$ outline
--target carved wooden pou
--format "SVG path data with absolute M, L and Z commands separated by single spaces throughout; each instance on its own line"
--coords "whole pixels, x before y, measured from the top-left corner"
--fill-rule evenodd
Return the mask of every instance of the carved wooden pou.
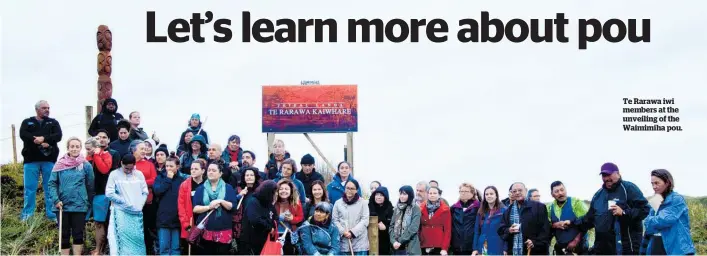
M 97 112 L 101 113 L 102 109 L 102 105 L 105 100 L 112 97 L 112 82 L 110 77 L 112 73 L 112 58 L 111 54 L 112 46 L 112 33 L 107 25 L 100 25 L 98 28 L 96 40 L 97 40 L 97 47 L 99 51 L 97 58 L 97 72 L 99 76 L 97 84 Z

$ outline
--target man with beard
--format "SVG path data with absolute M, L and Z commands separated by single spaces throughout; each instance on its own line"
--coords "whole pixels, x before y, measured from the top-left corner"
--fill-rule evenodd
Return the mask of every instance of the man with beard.
M 314 167 L 315 161 L 314 157 L 309 154 L 305 154 L 302 158 L 300 162 L 302 170 L 294 175 L 296 179 L 300 181 L 303 185 L 305 189 L 305 194 L 308 201 L 312 197 L 312 193 L 311 188 L 313 182 L 317 180 L 324 182 L 324 179 L 322 175 L 316 171 Z
M 45 198 L 48 198 L 48 184 L 54 165 L 58 159 L 59 151 L 57 144 L 62 138 L 62 130 L 58 121 L 49 117 L 50 109 L 48 102 L 44 100 L 40 100 L 35 105 L 36 116 L 30 117 L 22 121 L 19 133 L 23 144 L 22 155 L 24 159 L 23 167 L 24 191 L 24 204 L 20 219 L 24 221 L 33 215 L 36 205 L 36 192 L 38 188 L 39 176 L 42 176 L 43 190 L 45 194 Z M 45 209 L 47 217 L 51 220 L 56 222 L 56 214 L 51 211 L 53 205 L 48 199 L 45 203 Z
M 516 182 L 512 186 L 512 191 L 513 201 L 508 209 L 504 212 L 501 225 L 498 230 L 498 234 L 506 243 L 506 248 L 505 252 L 510 255 L 525 255 L 529 254 L 536 255 L 548 255 L 550 242 L 551 229 L 546 206 L 539 202 L 527 199 L 527 188 L 522 182 Z
M 417 183 L 416 188 L 416 194 L 414 200 L 415 205 L 420 205 L 421 203 L 426 201 L 427 194 L 427 190 L 430 188 L 429 183 L 424 181 L 421 181 Z
M 111 142 L 118 140 L 118 122 L 123 119 L 122 114 L 118 113 L 118 105 L 116 100 L 112 98 L 107 98 L 103 103 L 102 108 L 102 112 L 97 115 L 92 121 L 89 127 L 88 132 L 91 136 L 96 136 L 98 130 L 101 129 L 108 131 Z M 122 157 L 122 153 L 120 156 Z
M 572 197 L 568 197 L 564 184 L 560 181 L 556 181 L 551 184 L 551 194 L 555 199 L 551 204 L 547 206 L 554 236 L 556 240 L 554 247 L 555 255 L 563 255 L 567 254 L 571 255 L 574 253 L 581 255 L 587 254 L 588 246 L 587 234 L 581 231 L 576 227 L 568 226 L 577 219 L 583 217 L 587 212 L 587 208 L 581 199 Z
M 595 242 L 593 248 L 593 253 L 599 255 L 607 255 L 638 254 L 643 236 L 643 221 L 649 213 L 650 207 L 647 200 L 637 186 L 633 183 L 623 180 L 616 165 L 609 162 L 602 165 L 600 173 L 604 184 L 593 197 L 587 214 L 583 217 L 576 220 L 573 224 L 579 226 L 580 231 L 585 232 L 592 228 L 595 228 Z

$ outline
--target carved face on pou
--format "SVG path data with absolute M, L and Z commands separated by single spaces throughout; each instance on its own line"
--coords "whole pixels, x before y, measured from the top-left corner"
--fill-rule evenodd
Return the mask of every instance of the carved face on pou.
M 97 83 L 98 89 L 98 96 L 99 100 L 103 100 L 107 98 L 111 98 L 112 96 L 112 83 L 111 78 L 104 75 L 100 75 Z
M 100 51 L 97 57 L 97 71 L 99 75 L 105 75 L 110 76 L 112 71 L 112 57 L 110 52 Z
M 97 44 L 99 51 L 111 51 L 112 47 L 112 33 L 108 27 L 109 26 L 101 25 L 98 27 L 97 38 Z

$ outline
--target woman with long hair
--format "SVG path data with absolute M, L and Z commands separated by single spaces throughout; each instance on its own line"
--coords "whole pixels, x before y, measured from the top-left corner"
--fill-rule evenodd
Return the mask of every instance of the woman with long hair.
M 323 202 L 329 202 L 325 184 L 321 180 L 316 180 L 312 182 L 311 188 L 312 194 L 310 198 L 307 199 L 308 203 L 305 204 L 304 212 L 306 221 L 308 220 L 314 215 L 315 211 L 315 207 L 318 203 Z
M 418 234 L 420 227 L 421 212 L 419 206 L 414 203 L 415 192 L 411 186 L 405 185 L 399 189 L 399 199 L 397 202 L 391 222 L 391 227 L 389 230 L 389 237 L 393 252 L 392 255 L 421 255 L 420 243 Z
M 300 254 L 305 255 L 339 255 L 340 236 L 336 227 L 331 223 L 332 215 L 332 205 L 327 202 L 320 202 L 314 207 L 315 212 L 312 218 L 304 223 L 298 230 L 298 233 L 300 237 Z
M 275 224 L 273 217 L 275 214 L 275 209 L 274 205 L 277 194 L 278 186 L 273 180 L 264 180 L 257 188 L 252 197 L 248 198 L 245 209 L 245 215 L 243 219 L 241 241 L 243 247 L 239 248 L 240 254 L 251 255 L 260 255 L 266 241 L 274 230 Z
M 345 193 L 343 197 L 334 204 L 333 217 L 333 221 L 339 232 L 342 237 L 340 241 L 340 248 L 341 254 L 367 255 L 369 250 L 368 231 L 369 216 L 370 214 L 367 203 L 358 193 L 360 186 L 358 182 L 350 178 L 344 185 Z
M 475 224 L 476 218 L 480 205 L 479 201 L 476 200 L 477 196 L 476 194 L 477 190 L 473 185 L 467 182 L 463 182 L 459 187 L 459 200 L 451 207 L 452 215 L 452 232 L 451 249 L 454 255 L 468 255 L 472 254 L 474 246 Z
M 254 167 L 245 167 L 242 171 L 236 172 L 241 174 L 240 183 L 236 188 L 238 193 L 242 196 L 237 205 L 233 215 L 233 230 L 232 251 L 235 253 L 239 253 L 242 246 L 241 239 L 243 218 L 245 218 L 245 203 L 255 192 L 260 183 L 260 176 L 258 173 L 258 169 Z M 236 243 L 236 249 L 233 248 L 233 243 Z M 232 178 L 231 181 L 236 180 Z
M 84 241 L 86 214 L 89 210 L 89 203 L 92 199 L 94 194 L 94 177 L 92 165 L 85 158 L 81 153 L 82 143 L 79 138 L 73 137 L 67 141 L 67 153 L 57 161 L 53 168 L 48 184 L 47 199 L 54 206 L 52 210 L 58 215 L 61 209 L 62 226 L 61 231 L 61 255 L 69 255 L 72 248 L 74 255 L 82 255 Z M 73 238 L 73 244 L 69 243 L 71 238 Z
M 283 253 L 286 255 L 293 255 L 297 254 L 295 245 L 299 238 L 292 232 L 296 232 L 297 226 L 304 220 L 303 207 L 299 200 L 299 196 L 294 184 L 290 179 L 285 178 L 280 180 L 277 184 L 278 186 L 278 191 L 277 200 L 275 204 L 275 213 L 279 216 L 278 235 L 283 235 L 288 228 L 290 230 L 285 237 L 285 242 L 283 246 Z M 283 163 L 283 171 L 285 168 L 285 163 Z
M 498 230 L 501 225 L 503 215 L 507 208 L 500 201 L 497 188 L 493 186 L 489 186 L 484 189 L 484 199 L 476 217 L 474 228 L 474 250 L 472 255 L 482 254 L 493 255 L 503 255 L 505 246 L 504 242 L 498 234 Z
M 647 255 L 688 255 L 696 253 L 691 235 L 689 214 L 687 205 L 683 196 L 674 191 L 674 180 L 670 172 L 664 169 L 658 169 L 651 172 L 651 182 L 655 194 L 649 201 L 652 207 L 649 214 L 644 220 L 646 239 L 642 242 L 646 245 L 644 253 Z
M 296 179 L 294 174 L 298 172 L 296 163 L 293 159 L 289 158 L 284 160 L 281 164 L 280 168 L 280 172 L 275 180 L 273 181 L 278 182 L 282 179 L 289 179 L 293 184 L 295 188 L 298 195 L 298 199 L 302 204 L 306 203 L 305 187 L 302 182 Z
M 223 171 L 223 165 L 216 163 L 208 164 L 207 175 L 208 180 L 196 190 L 192 200 L 194 205 L 193 211 L 196 216 L 195 223 L 201 223 L 201 221 L 208 217 L 200 243 L 204 253 L 210 255 L 215 255 L 228 254 L 232 238 L 232 219 L 231 215 L 238 202 L 238 198 L 232 186 L 225 183 L 221 178 Z
M 371 196 L 370 196 L 368 205 L 370 212 L 370 216 L 377 216 L 378 218 L 377 228 L 378 232 L 378 249 L 379 255 L 391 255 L 391 246 L 388 231 L 394 211 L 394 208 L 389 199 L 388 191 L 386 187 L 379 186 L 373 191 Z
M 427 199 L 420 205 L 421 211 L 421 217 L 420 238 L 422 253 L 424 255 L 447 255 L 450 243 L 452 231 L 451 212 L 449 207 L 444 201 L 440 199 L 441 190 L 437 187 L 429 187 L 427 190 Z
M 354 180 L 352 173 L 352 167 L 347 161 L 343 161 L 338 164 L 337 168 L 337 172 L 334 176 L 332 182 L 327 185 L 327 190 L 330 201 L 334 204 L 340 199 L 344 196 L 345 192 L 344 184 L 350 180 Z M 359 196 L 363 196 L 362 195 L 360 188 L 357 192 Z

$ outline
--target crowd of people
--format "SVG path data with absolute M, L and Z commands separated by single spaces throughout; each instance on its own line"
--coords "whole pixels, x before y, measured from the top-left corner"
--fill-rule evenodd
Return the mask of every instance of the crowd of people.
M 229 137 L 224 148 L 209 139 L 198 114 L 192 115 L 175 151 L 171 152 L 154 134 L 150 138 L 140 127 L 140 112 L 131 112 L 126 121 L 117 111 L 117 101 L 108 98 L 91 124 L 87 141 L 72 137 L 65 140 L 66 154 L 59 156 L 59 143 L 63 138 L 60 123 L 49 116 L 49 103 L 41 100 L 35 105 L 36 115 L 22 121 L 20 136 L 24 144 L 24 206 L 21 218 L 26 221 L 34 212 L 39 175 L 43 180 L 47 218 L 62 223 L 60 247 L 63 255 L 82 254 L 86 222 L 93 220 L 96 226 L 94 255 L 185 255 L 259 255 L 278 242 L 284 255 L 367 255 L 371 246 L 368 235 L 369 216 L 377 216 L 378 250 L 379 255 L 480 255 L 617 254 L 682 255 L 695 253 L 690 231 L 688 211 L 684 198 L 674 190 L 674 179 L 668 170 L 658 169 L 649 173 L 655 194 L 648 200 L 634 183 L 622 179 L 618 166 L 612 163 L 604 163 L 599 170 L 603 183 L 588 206 L 581 200 L 568 195 L 568 188 L 559 180 L 548 186 L 554 200 L 550 205 L 541 204 L 538 189 L 528 189 L 521 181 L 511 184 L 506 200 L 494 185 L 480 190 L 468 182 L 460 183 L 458 199 L 451 204 L 443 198 L 437 180 L 399 187 L 397 200 L 389 198 L 388 188 L 378 181 L 370 183 L 370 199 L 362 198 L 362 185 L 353 177 L 351 163 L 340 162 L 332 181 L 328 185 L 315 168 L 315 158 L 308 153 L 298 162 L 290 157 L 282 140 L 276 140 L 262 170 L 256 167 L 256 153 L 240 148 L 241 138 L 235 135 Z M 594 244 L 590 247 L 587 233 L 591 229 L 595 230 Z

